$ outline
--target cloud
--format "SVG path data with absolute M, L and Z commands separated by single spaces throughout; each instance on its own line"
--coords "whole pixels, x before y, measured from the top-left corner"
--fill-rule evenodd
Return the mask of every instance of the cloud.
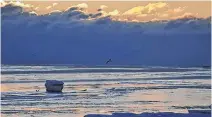
M 157 12 L 161 10 L 162 9 L 167 8 L 168 4 L 163 2 L 159 2 L 155 3 L 149 3 L 148 5 L 144 6 L 139 6 L 132 8 L 122 14 L 125 15 L 136 15 L 145 14 L 149 14 L 153 13 L 157 11 Z
M 173 9 L 174 14 L 175 13 L 179 13 L 183 11 L 184 11 L 185 7 L 181 8 L 183 7 L 180 7 Z
M 101 17 L 103 18 L 96 19 L 95 23 L 98 24 L 108 24 L 112 22 L 112 19 L 108 16 L 106 17 Z
M 50 12 L 50 14 L 54 13 L 58 14 L 56 13 L 62 13 L 62 11 L 58 10 L 54 10 Z
M 38 7 L 33 8 L 36 10 L 37 10 L 40 8 Z
M 102 16 L 105 16 L 107 14 L 104 12 L 99 12 L 95 14 L 90 14 L 91 18 L 98 18 Z
M 140 21 L 135 19 L 133 20 L 131 21 L 133 22 L 138 22 Z
M 85 3 L 80 3 L 82 4 L 75 5 L 68 8 L 63 12 L 75 11 L 73 10 L 85 11 L 88 7 L 89 6 Z
M 0 2 L 1 4 L 0 8 L 1 7 L 3 7 L 7 5 L 11 5 L 19 7 L 26 9 L 31 8 L 35 7 L 34 6 L 29 4 L 25 4 L 21 2 L 17 1 L 16 2 L 12 1 L 7 2 L 3 1 Z
M 149 20 L 149 21 L 154 18 L 159 19 L 157 20 L 172 19 L 176 19 L 178 17 L 182 17 L 181 14 L 185 13 L 185 9 L 188 7 L 183 7 L 171 8 L 167 3 L 163 2 L 157 2 L 155 3 L 150 3 L 145 6 L 138 6 L 130 9 L 123 13 L 122 16 L 129 17 L 134 17 L 132 16 L 138 17 L 136 18 L 143 20 L 141 19 Z
M 0 1 L 0 7 L 2 7 L 6 5 L 7 3 L 4 1 Z
M 35 11 L 30 11 L 29 14 L 38 15 Z
M 59 18 L 60 17 L 64 19 L 73 20 L 81 20 L 86 19 L 88 20 L 93 17 L 94 18 L 95 18 L 95 14 L 91 14 L 86 11 L 86 10 L 88 7 L 88 5 L 84 3 L 83 3 L 81 4 L 80 4 L 72 6 L 65 10 L 58 13 L 59 12 L 53 13 L 56 14 L 60 14 Z
M 105 5 L 101 5 L 99 9 L 96 10 L 98 11 L 102 11 L 102 10 L 107 8 L 109 7 Z
M 52 5 L 53 7 L 59 4 L 57 3 L 53 3 Z
M 174 19 L 178 19 L 191 18 L 195 18 L 196 16 L 196 15 L 192 13 L 187 12 L 179 16 L 173 17 L 171 18 Z
M 17 1 L 18 2 L 9 1 L 11 2 L 6 2 L 2 1 L 1 4 L 1 11 L 2 15 L 1 13 L 2 18 L 7 18 L 11 16 L 11 17 L 15 17 L 28 16 L 35 15 L 36 13 L 33 5 L 27 4 L 22 3 Z
M 141 14 L 144 7 L 142 6 L 137 6 L 139 7 L 135 7 L 123 13 L 123 15 L 132 15 L 137 14 L 135 15 Z
M 171 15 L 177 15 L 184 12 L 187 7 L 177 7 L 179 8 L 169 9 L 166 11 L 164 12 Z
M 46 7 L 47 10 L 51 9 L 59 4 L 57 3 L 52 3 L 52 5 Z
M 115 16 L 120 15 L 120 12 L 116 9 L 110 12 L 107 12 L 103 10 L 109 7 L 105 5 L 101 5 L 99 9 L 97 9 L 98 13 L 95 15 L 101 16 L 105 16 L 103 17 L 108 16 Z
M 211 26 L 211 21 L 206 20 L 209 18 L 198 18 L 194 16 L 190 13 L 185 13 L 185 14 L 181 16 L 183 17 L 178 17 L 178 19 L 171 20 L 168 22 L 167 22 L 165 27 L 163 28 L 166 30 L 172 30 L 176 31 L 176 29 L 179 31 L 190 31 L 198 33 L 209 33 L 211 29 L 210 24 Z
M 108 13 L 108 15 L 115 16 L 119 14 L 119 11 L 117 9 L 113 11 Z
M 103 9 L 107 8 L 109 7 L 105 5 L 101 5 L 100 8 Z
M 27 18 L 27 17 L 36 15 L 36 14 L 35 12 L 31 10 L 30 12 L 28 9 L 28 11 L 22 7 L 24 7 L 25 6 L 20 7 L 22 6 L 17 6 L 21 4 L 15 5 L 17 4 L 13 4 L 9 3 L 11 4 L 7 4 L 3 7 L 1 7 L 1 14 L 2 20 L 13 20 L 17 19 L 17 21 L 20 21 L 16 18 Z M 27 6 L 26 8 L 28 8 Z
M 51 6 L 47 6 L 46 9 L 51 9 L 53 7 Z
M 149 21 L 161 21 L 159 19 L 155 18 L 154 18 Z
M 137 17 L 146 17 L 148 15 L 146 14 L 141 14 L 137 15 Z
M 10 1 L 12 2 L 7 3 L 10 4 L 12 4 L 16 6 L 19 6 L 23 8 L 32 8 L 34 6 L 29 4 L 25 4 L 23 3 L 18 1 L 16 2 Z
M 88 6 L 86 3 L 83 3 L 76 5 L 76 7 L 83 8 L 85 9 L 89 7 Z
M 164 18 L 165 17 L 166 18 L 170 15 L 166 13 L 164 14 L 158 14 L 158 16 Z
M 78 17 L 83 17 L 83 19 L 87 18 L 88 19 L 104 17 L 109 16 L 114 20 L 123 19 L 127 19 L 127 21 L 131 21 L 135 19 L 138 20 L 140 21 L 138 22 L 145 22 L 150 21 L 155 18 L 159 20 L 177 19 L 185 16 L 181 16 L 186 13 L 185 10 L 188 7 L 180 7 L 172 8 L 165 2 L 156 2 L 154 3 L 150 3 L 146 5 L 142 6 L 138 6 L 130 9 L 123 13 L 122 13 L 116 9 L 112 11 L 105 11 L 104 9 L 108 8 L 107 7 L 106 5 L 101 5 L 97 13 L 89 13 L 87 9 L 88 7 L 89 6 L 85 3 L 77 4 L 68 8 L 64 11 L 61 12 L 63 12 L 67 15 L 69 9 L 70 12 L 74 12 L 75 13 L 70 13 L 71 16 L 78 13 L 82 12 L 85 13 Z M 32 12 L 30 11 L 38 12 L 39 10 L 39 8 L 28 4 L 26 4 L 19 2 L 2 2 L 1 5 L 3 6 L 9 4 L 13 4 L 13 5 L 22 7 L 24 11 L 25 11 Z M 52 3 L 52 5 L 46 7 L 46 8 L 50 14 L 54 10 L 53 6 L 54 7 L 58 5 L 58 3 Z M 193 15 L 196 17 L 199 15 L 197 14 Z M 81 11 L 79 12 L 74 11 L 74 10 Z M 38 15 L 40 14 L 35 13 Z
M 88 7 L 84 4 L 72 6 L 68 9 L 63 11 L 53 11 L 47 14 L 37 15 L 33 10 L 29 11 L 25 11 L 25 5 L 23 7 L 12 4 L 7 4 L 1 8 L 2 16 L 2 64 L 74 64 L 97 65 L 102 65 L 102 62 L 109 58 L 113 59 L 116 65 L 137 65 L 182 66 L 193 66 L 210 65 L 210 50 L 211 22 L 210 18 L 201 18 L 191 17 L 192 14 L 186 13 L 176 19 L 161 21 L 156 20 L 147 22 L 138 22 L 137 17 L 121 17 L 121 14 L 116 10 L 108 13 L 104 11 L 101 11 L 97 13 L 89 13 L 84 9 Z M 151 13 L 155 11 L 150 8 Z M 164 6 L 162 5 L 157 7 L 160 8 Z M 147 16 L 149 16 L 148 11 L 147 9 Z M 117 19 L 113 18 L 118 15 Z M 145 15 L 142 13 L 138 15 Z M 153 19 L 154 15 L 150 18 Z

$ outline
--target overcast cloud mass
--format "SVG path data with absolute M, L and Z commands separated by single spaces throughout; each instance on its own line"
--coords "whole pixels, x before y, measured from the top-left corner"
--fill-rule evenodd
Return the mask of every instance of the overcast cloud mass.
M 188 13 L 171 20 L 155 20 L 144 22 L 121 20 L 117 17 L 122 17 L 125 15 L 129 15 L 144 16 L 166 7 L 166 4 L 150 4 L 150 6 L 133 8 L 121 14 L 116 10 L 107 13 L 103 10 L 108 6 L 101 6 L 97 13 L 89 13 L 86 11 L 87 5 L 83 3 L 75 6 L 72 6 L 64 11 L 53 11 L 48 14 L 40 15 L 36 14 L 34 7 L 29 5 L 9 3 L 11 4 L 1 3 L 2 27 L 2 49 L 2 64 L 72 64 L 95 65 L 104 65 L 106 60 L 110 58 L 114 61 L 110 65 L 129 65 L 174 66 L 205 66 L 210 65 L 211 43 L 211 17 L 205 18 L 198 18 L 193 15 Z M 179 12 L 184 8 L 172 10 L 174 12 Z M 57 5 L 56 3 L 48 9 Z

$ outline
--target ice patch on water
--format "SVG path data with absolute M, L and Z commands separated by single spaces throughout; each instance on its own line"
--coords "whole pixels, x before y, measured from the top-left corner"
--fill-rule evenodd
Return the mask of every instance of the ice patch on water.
M 197 106 L 201 108 L 207 109 L 206 107 L 210 102 L 211 97 L 210 94 L 211 87 L 210 81 L 211 75 L 209 70 L 197 68 L 173 68 L 169 70 L 169 68 L 117 68 L 101 68 L 79 68 L 58 66 L 54 67 L 39 67 L 26 68 L 28 69 L 32 69 L 25 72 L 20 71 L 21 67 L 15 69 L 21 74 L 2 74 L 2 96 L 1 100 L 2 104 L 2 113 L 7 116 L 11 116 L 14 115 L 27 117 L 31 115 L 38 116 L 47 116 L 51 117 L 56 114 L 56 116 L 66 115 L 71 116 L 75 116 L 75 114 L 81 114 L 81 117 L 86 114 L 93 113 L 100 113 L 105 114 L 105 113 L 130 112 L 134 113 L 149 112 L 155 112 L 168 111 L 172 112 L 187 111 L 187 108 L 191 107 L 191 109 L 198 109 Z M 46 93 L 44 84 L 46 80 L 60 80 L 65 83 L 63 93 Z M 50 73 L 46 72 L 33 74 L 31 71 L 40 70 L 47 71 L 49 68 L 51 72 L 58 69 L 59 73 Z M 72 73 L 62 73 L 59 71 L 65 72 L 67 70 Z M 16 71 L 11 69 L 7 71 Z M 85 73 L 89 71 L 93 71 L 90 73 Z M 39 91 L 35 91 L 39 89 Z

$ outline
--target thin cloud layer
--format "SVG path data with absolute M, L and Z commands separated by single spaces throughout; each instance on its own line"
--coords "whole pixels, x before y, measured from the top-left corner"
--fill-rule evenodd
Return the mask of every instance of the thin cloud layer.
M 24 6 L 11 3 L 10 4 L 6 4 L 1 7 L 2 17 L 2 63 L 5 64 L 82 64 L 93 65 L 102 64 L 104 60 L 111 58 L 115 61 L 114 64 L 121 65 L 154 65 L 171 66 L 175 65 L 180 66 L 193 66 L 210 65 L 210 45 L 211 17 L 205 18 L 187 17 L 191 14 L 184 15 L 178 19 L 168 20 L 162 20 L 154 19 L 153 21 L 145 22 L 140 22 L 134 17 L 131 19 L 126 18 L 126 20 L 118 19 L 121 14 L 117 9 L 108 13 L 103 10 L 93 13 L 87 12 L 88 5 L 83 3 L 69 8 L 63 11 L 53 11 L 50 13 L 42 15 L 37 15 L 33 8 L 27 11 Z M 151 4 L 140 15 L 143 13 L 153 13 L 157 9 L 165 8 L 166 4 L 159 4 L 155 5 Z

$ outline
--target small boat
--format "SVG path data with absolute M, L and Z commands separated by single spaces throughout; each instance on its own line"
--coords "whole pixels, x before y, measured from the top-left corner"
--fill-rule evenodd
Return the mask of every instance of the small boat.
M 62 92 L 63 87 L 64 83 L 64 82 L 56 80 L 46 80 L 45 87 L 46 87 L 46 91 L 49 92 Z

